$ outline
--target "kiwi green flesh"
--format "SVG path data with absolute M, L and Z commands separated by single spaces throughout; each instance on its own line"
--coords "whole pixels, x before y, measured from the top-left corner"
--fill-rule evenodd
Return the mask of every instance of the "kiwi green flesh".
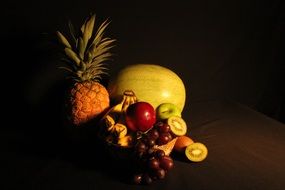
M 178 136 L 182 136 L 186 134 L 187 130 L 187 126 L 185 122 L 181 117 L 175 116 L 170 116 L 172 117 L 168 118 L 167 122 L 170 127 L 170 129 L 172 132 L 174 134 Z
M 185 150 L 185 154 L 186 156 L 190 161 L 197 162 L 203 161 L 207 156 L 208 152 L 207 148 L 204 144 L 197 142 L 195 143 L 193 143 L 187 146 Z

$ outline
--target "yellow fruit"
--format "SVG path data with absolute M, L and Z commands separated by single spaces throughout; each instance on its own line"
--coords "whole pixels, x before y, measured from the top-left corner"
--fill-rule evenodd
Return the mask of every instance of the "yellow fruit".
M 166 156 L 167 155 L 169 156 L 171 153 L 175 145 L 175 143 L 177 139 L 177 137 L 173 139 L 166 144 L 158 146 L 155 146 L 156 149 L 159 149 L 164 151 Z
M 122 137 L 126 136 L 127 132 L 127 127 L 125 125 L 118 123 L 114 125 L 114 131 L 118 137 L 118 138 L 122 138 Z
M 176 116 L 172 116 L 167 119 L 167 123 L 170 127 L 171 132 L 177 136 L 182 136 L 186 134 L 187 132 L 187 127 L 186 122 L 180 117 Z
M 100 129 L 98 134 L 101 139 L 106 141 L 108 143 L 116 146 L 130 146 L 131 144 L 132 138 L 128 134 L 128 130 L 125 124 L 125 112 L 130 105 L 136 102 L 137 102 L 137 98 L 134 93 L 135 92 L 129 91 L 125 91 L 124 96 L 119 104 L 115 105 L 106 112 L 99 122 L 99 125 Z
M 185 154 L 186 156 L 190 161 L 197 162 L 203 161 L 207 156 L 208 154 L 208 150 L 206 146 L 202 143 L 196 142 L 197 143 L 193 143 L 187 146 L 185 150 Z
M 109 51 L 113 46 L 112 45 L 115 40 L 103 36 L 105 30 L 109 23 L 107 20 L 101 24 L 96 32 L 93 31 L 95 24 L 95 15 L 89 16 L 81 27 L 78 35 L 74 33 L 73 26 L 69 22 L 70 34 L 73 40 L 71 44 L 61 32 L 57 31 L 58 40 L 64 47 L 65 57 L 64 61 L 68 62 L 68 67 L 60 67 L 70 72 L 71 76 L 74 80 L 74 83 L 69 95 L 67 103 L 68 112 L 68 117 L 74 125 L 79 126 L 88 122 L 95 118 L 109 107 L 109 95 L 105 87 L 100 84 L 101 75 L 106 74 L 105 69 L 104 62 L 110 59 L 112 55 Z
M 85 123 L 96 117 L 109 107 L 109 98 L 107 90 L 99 83 L 98 82 L 86 81 L 87 82 L 79 83 L 75 83 L 74 86 L 71 91 L 70 96 L 70 100 L 69 104 L 71 105 L 70 109 L 71 113 L 70 114 L 70 118 L 73 124 L 78 125 Z
M 108 87 L 110 98 L 116 101 L 120 101 L 122 97 L 125 90 L 133 90 L 137 96 L 139 101 L 144 101 L 150 103 L 156 109 L 160 104 L 168 102 L 173 104 L 177 106 L 182 113 L 185 104 L 186 96 L 185 86 L 184 86 L 183 82 L 179 76 L 171 70 L 161 66 L 152 64 L 135 64 L 126 67 L 121 70 L 111 81 Z
M 132 141 L 133 140 L 131 136 L 127 135 L 129 136 L 125 136 L 123 137 L 118 139 L 118 145 L 122 146 L 123 147 L 127 147 L 131 145 Z
M 110 131 L 112 130 L 114 125 L 115 125 L 115 121 L 114 120 L 111 116 L 107 115 L 106 116 L 104 119 L 105 123 L 104 122 L 104 126 L 106 126 L 107 130 Z

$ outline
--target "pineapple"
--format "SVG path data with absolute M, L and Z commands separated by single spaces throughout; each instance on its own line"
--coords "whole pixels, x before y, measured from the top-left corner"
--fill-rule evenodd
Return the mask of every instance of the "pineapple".
M 85 123 L 96 117 L 107 109 L 110 103 L 108 91 L 106 89 L 100 82 L 102 74 L 106 74 L 106 67 L 104 66 L 104 62 L 110 59 L 112 55 L 109 51 L 113 46 L 114 39 L 104 37 L 104 32 L 110 22 L 106 20 L 100 25 L 96 32 L 93 31 L 95 24 L 95 14 L 87 18 L 82 26 L 81 26 L 79 35 L 76 36 L 74 30 L 73 25 L 69 22 L 70 37 L 72 37 L 74 44 L 70 43 L 67 39 L 61 32 L 57 31 L 57 35 L 59 42 L 63 45 L 66 59 L 63 59 L 69 63 L 69 67 L 60 67 L 68 71 L 69 71 L 74 82 L 67 99 L 68 117 L 73 124 L 77 126 L 80 126 Z

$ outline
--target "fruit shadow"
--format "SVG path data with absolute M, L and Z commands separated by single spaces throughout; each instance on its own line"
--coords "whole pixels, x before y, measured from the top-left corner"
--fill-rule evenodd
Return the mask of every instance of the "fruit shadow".
M 61 161 L 70 163 L 76 167 L 83 171 L 89 171 L 99 173 L 105 178 L 112 178 L 112 180 L 116 180 L 125 183 L 129 183 L 130 176 L 132 172 L 132 168 L 128 161 L 120 159 L 120 160 L 111 155 L 104 142 L 98 138 L 98 130 L 99 120 L 95 119 L 90 121 L 84 125 L 80 126 L 74 126 L 70 124 L 67 120 L 65 110 L 64 112 L 64 105 L 61 109 L 63 109 L 58 115 L 58 121 L 60 126 L 61 132 L 58 136 L 58 144 L 60 148 L 57 152 Z M 61 102 L 65 102 L 62 98 Z M 97 117 L 101 119 L 101 116 Z M 64 94 L 63 98 L 66 97 Z
M 69 145 L 67 145 L 65 149 L 61 155 L 61 159 L 68 162 L 85 171 L 87 170 L 93 172 L 100 173 L 100 175 L 103 175 L 103 178 L 110 178 L 113 180 L 119 181 L 123 183 L 131 183 L 130 178 L 133 171 L 133 166 L 127 158 L 125 159 L 119 158 L 112 154 L 112 150 L 107 148 L 106 145 L 95 136 L 91 138 L 88 137 L 83 139 L 79 142 L 78 139 L 75 141 L 69 141 Z M 88 134 L 92 134 L 89 130 Z
M 24 155 L 32 156 L 40 160 L 45 160 L 47 164 L 51 163 L 55 160 L 60 163 L 68 163 L 83 171 L 87 170 L 92 172 L 99 173 L 105 178 L 111 178 L 128 184 L 128 178 L 131 168 L 128 169 L 128 164 L 122 163 L 124 162 L 119 163 L 109 155 L 102 143 L 97 139 L 96 132 L 97 134 L 96 127 L 98 121 L 94 120 L 84 126 L 78 127 L 73 126 L 68 123 L 65 118 L 64 104 L 63 103 L 66 96 L 66 90 L 69 86 L 65 82 L 59 83 L 49 90 L 38 106 L 30 109 L 24 113 L 27 119 L 27 124 L 24 133 L 28 142 L 22 142 L 17 145 L 17 151 Z
M 110 157 L 101 143 L 96 141 L 96 136 L 92 127 L 75 128 L 65 123 L 64 101 L 67 96 L 66 92 L 70 85 L 70 81 L 59 71 L 57 58 L 56 49 L 50 40 L 50 36 L 28 36 L 24 34 L 15 37 L 9 38 L 3 42 L 5 47 L 11 48 L 15 43 L 25 44 L 25 48 L 16 57 L 10 52 L 5 52 L 6 56 L 16 58 L 8 61 L 17 66 L 16 73 L 18 87 L 13 91 L 7 93 L 9 97 L 16 105 L 11 106 L 11 101 L 3 101 L 9 108 L 7 112 L 16 113 L 6 118 L 12 125 L 8 125 L 4 129 L 3 138 L 5 137 L 7 152 L 13 156 L 17 155 L 16 159 L 23 160 L 32 157 L 34 161 L 28 165 L 31 169 L 30 172 L 34 172 L 33 168 L 39 168 L 43 169 L 53 163 L 70 163 L 81 169 L 92 170 L 101 174 L 124 182 L 129 173 L 128 164 L 117 163 L 116 160 Z M 109 79 L 103 77 L 102 84 L 106 85 Z M 29 60 L 26 64 L 21 64 L 24 59 Z
M 172 151 L 171 156 L 175 161 L 183 162 L 188 163 L 192 161 L 189 161 L 186 157 L 184 153 L 176 152 L 177 151 Z

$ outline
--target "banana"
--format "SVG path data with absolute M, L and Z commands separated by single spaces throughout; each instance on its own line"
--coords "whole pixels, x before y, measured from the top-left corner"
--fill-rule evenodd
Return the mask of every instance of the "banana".
M 121 138 L 118 139 L 118 143 L 117 144 L 123 147 L 125 147 L 130 146 L 130 145 L 132 141 L 132 136 L 128 135 L 126 136 L 125 136 Z
M 114 120 L 111 116 L 107 115 L 106 114 L 105 123 L 107 127 L 107 130 L 110 131 L 111 131 L 114 125 L 115 125 L 115 121 Z
M 135 95 L 133 91 L 128 90 L 124 92 L 123 101 L 120 103 L 122 103 L 122 107 L 121 111 L 125 113 L 129 105 L 136 103 L 138 101 L 136 96 Z
M 118 123 L 114 125 L 114 130 L 118 137 L 119 138 L 121 138 L 127 135 L 127 127 L 125 125 Z
M 123 99 L 119 104 L 117 104 L 110 109 L 105 115 L 104 117 L 103 115 L 103 120 L 107 115 L 111 115 L 115 113 L 120 114 L 125 113 L 129 105 L 133 104 L 133 103 L 137 102 L 137 98 L 134 93 L 134 92 L 130 90 L 127 90 L 124 92 Z
M 126 126 L 125 123 L 125 113 L 129 105 L 133 104 L 133 103 L 137 102 L 137 99 L 133 91 L 128 90 L 123 93 L 125 94 L 124 95 L 122 101 L 118 104 L 109 109 L 106 114 L 102 117 L 101 121 L 102 125 L 100 126 L 104 129 L 102 129 L 106 135 L 105 136 L 105 141 L 109 143 L 112 143 L 117 144 L 120 146 L 129 146 L 131 141 L 132 141 L 132 136 L 128 135 L 128 131 Z

